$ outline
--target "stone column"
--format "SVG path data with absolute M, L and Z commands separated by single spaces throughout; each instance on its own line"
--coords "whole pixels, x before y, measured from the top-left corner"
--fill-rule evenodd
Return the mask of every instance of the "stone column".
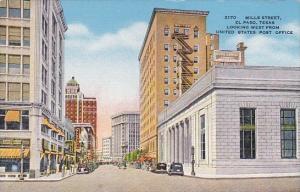
M 172 158 L 172 162 L 175 162 L 176 161 L 175 157 L 176 159 L 175 153 L 176 155 L 175 150 L 175 144 L 176 146 L 175 139 L 175 127 L 173 127 L 172 130 L 173 134 L 172 135 L 173 143 Z
M 182 163 L 183 163 L 183 150 L 184 152 L 183 147 L 183 138 L 182 136 L 183 132 L 182 125 L 180 122 L 178 126 L 179 135 L 178 133 L 179 137 L 178 139 L 179 141 L 179 162 Z
M 175 162 L 178 162 L 178 148 L 179 150 L 178 145 L 178 129 L 176 125 L 175 125 L 174 129 L 175 135 Z

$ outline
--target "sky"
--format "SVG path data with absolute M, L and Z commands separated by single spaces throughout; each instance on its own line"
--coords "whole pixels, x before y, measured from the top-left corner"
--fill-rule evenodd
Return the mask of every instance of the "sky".
M 281 20 L 277 21 L 277 25 L 283 30 L 294 31 L 291 35 L 256 35 L 220 34 L 220 49 L 235 49 L 236 44 L 240 41 L 244 41 L 247 47 L 246 54 L 246 65 L 252 65 L 295 66 L 300 67 L 300 0 L 247 0 L 241 1 L 233 0 L 132 0 L 62 0 L 66 20 L 68 27 L 65 44 L 65 81 L 69 80 L 73 75 L 77 79 L 85 96 L 96 97 L 98 102 L 98 138 L 110 136 L 111 132 L 110 123 L 110 117 L 117 112 L 135 110 L 139 110 L 139 67 L 138 56 L 152 12 L 154 7 L 210 11 L 207 20 L 207 31 L 215 34 L 216 30 L 224 29 L 234 21 L 226 20 L 224 16 L 235 16 L 239 18 L 246 16 L 280 16 Z

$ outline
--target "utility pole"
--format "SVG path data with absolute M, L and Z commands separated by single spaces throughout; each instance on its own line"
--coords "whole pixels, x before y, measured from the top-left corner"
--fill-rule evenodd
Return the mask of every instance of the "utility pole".
M 21 161 L 20 176 L 19 178 L 20 180 L 24 180 L 23 173 L 23 160 L 24 156 L 23 158 L 24 154 L 24 148 L 23 141 L 21 141 L 21 148 L 20 153 Z

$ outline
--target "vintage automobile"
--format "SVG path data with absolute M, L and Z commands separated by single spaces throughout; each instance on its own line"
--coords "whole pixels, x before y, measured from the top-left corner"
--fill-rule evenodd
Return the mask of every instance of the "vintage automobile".
M 78 165 L 77 172 L 77 174 L 86 174 L 90 173 L 90 171 L 87 165 L 83 164 L 79 164 L 81 165 Z
M 169 176 L 174 175 L 179 175 L 183 176 L 184 174 L 183 167 L 182 163 L 173 163 L 169 166 L 171 167 L 168 169 L 168 174 Z
M 167 164 L 165 163 L 157 163 L 157 164 L 153 172 L 156 173 L 167 173 Z

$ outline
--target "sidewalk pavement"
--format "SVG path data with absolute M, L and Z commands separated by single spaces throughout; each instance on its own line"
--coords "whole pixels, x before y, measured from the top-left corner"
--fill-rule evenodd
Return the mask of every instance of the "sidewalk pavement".
M 191 175 L 191 173 L 185 173 L 185 177 L 199 178 L 204 179 L 247 179 L 264 178 L 275 178 L 292 177 L 300 177 L 300 173 L 278 173 L 260 174 L 245 174 L 227 175 L 222 175 L 204 174 L 197 174 L 194 176 Z
M 63 175 L 65 176 L 62 176 L 62 173 L 59 173 L 51 174 L 48 176 L 42 176 L 38 178 L 24 178 L 24 180 L 20 180 L 15 178 L 0 178 L 0 182 L 51 182 L 60 181 L 75 175 L 77 174 L 75 173 L 68 172 Z

